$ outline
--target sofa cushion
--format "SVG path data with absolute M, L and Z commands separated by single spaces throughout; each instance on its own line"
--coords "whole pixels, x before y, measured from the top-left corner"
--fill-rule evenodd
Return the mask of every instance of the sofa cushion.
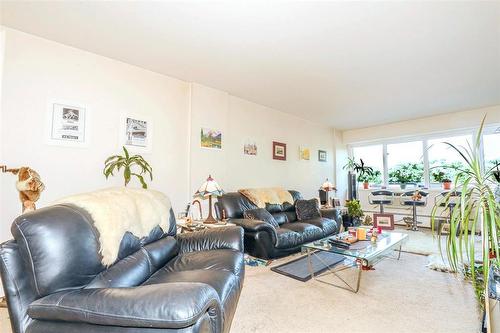
M 161 270 L 168 272 L 173 272 L 204 269 L 207 270 L 219 270 L 228 271 L 237 275 L 242 271 L 244 267 L 243 253 L 238 251 L 226 249 L 216 250 L 182 253 L 166 264 Z
M 328 218 L 317 218 L 313 219 L 302 221 L 304 223 L 310 224 L 318 227 L 322 229 L 323 233 L 323 237 L 333 234 L 338 231 L 338 226 L 336 221 Z
M 276 247 L 279 248 L 289 248 L 298 246 L 303 243 L 303 238 L 301 234 L 292 230 L 288 229 L 280 228 L 276 230 L 277 234 L 277 242 Z
M 255 209 L 247 210 L 244 213 L 244 218 L 263 221 L 277 228 L 280 227 L 278 223 L 270 212 L 263 208 L 259 208 Z
M 281 225 L 288 222 L 288 217 L 287 213 L 283 212 L 278 212 L 280 213 L 276 213 L 272 214 L 272 215 L 278 224 Z
M 323 230 L 319 227 L 311 224 L 300 222 L 294 222 L 292 223 L 285 223 L 282 227 L 296 232 L 302 235 L 303 242 L 308 242 L 323 238 Z
M 316 199 L 304 200 L 300 199 L 302 200 L 297 200 L 295 204 L 296 208 L 297 217 L 299 221 L 312 219 L 321 217 L 321 215 L 318 202 Z

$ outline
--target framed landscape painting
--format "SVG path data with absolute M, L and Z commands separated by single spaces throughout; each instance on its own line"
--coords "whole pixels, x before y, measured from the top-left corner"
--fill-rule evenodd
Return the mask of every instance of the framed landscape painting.
M 318 150 L 318 161 L 321 162 L 326 162 L 327 160 L 327 152 L 323 150 Z
M 244 153 L 245 155 L 256 156 L 257 154 L 257 144 L 254 142 L 248 142 L 244 144 Z
M 214 149 L 218 149 L 218 150 L 222 149 L 222 132 L 218 130 L 211 129 L 205 128 L 201 128 L 200 135 L 200 144 L 202 148 Z
M 277 160 L 281 160 L 285 161 L 286 159 L 286 144 L 284 143 L 273 141 L 273 159 Z

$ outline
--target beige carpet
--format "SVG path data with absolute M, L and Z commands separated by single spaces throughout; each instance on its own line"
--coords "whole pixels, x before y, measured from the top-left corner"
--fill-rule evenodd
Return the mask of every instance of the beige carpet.
M 423 333 L 471 333 L 479 331 L 480 320 L 471 286 L 450 274 L 433 271 L 426 268 L 427 256 L 403 253 L 400 261 L 387 259 L 376 265 L 376 270 L 363 273 L 360 291 L 356 294 L 315 281 L 301 282 L 273 272 L 267 267 L 247 267 L 245 283 L 232 327 L 232 332 L 241 333 L 253 332 L 272 333 L 318 332 L 343 333 L 357 332 L 376 333 L 408 332 Z M 281 260 L 272 265 L 281 263 Z
M 245 282 L 233 323 L 231 332 L 236 333 L 258 332 L 267 333 L 306 333 L 310 332 L 375 333 L 411 332 L 426 333 L 468 333 L 479 332 L 480 320 L 471 286 L 454 275 L 433 271 L 426 267 L 428 256 L 403 253 L 399 261 L 388 259 L 378 264 L 375 270 L 363 273 L 360 291 L 356 294 L 315 281 L 300 282 L 273 272 L 267 267 L 247 267 Z M 424 253 L 438 253 L 436 240 L 432 239 L 429 231 L 409 232 L 410 238 L 403 249 Z M 0 309 L 0 332 L 11 333 L 6 309 Z M 276 265 L 291 260 L 293 256 L 272 262 Z M 353 278 L 351 271 L 347 271 L 347 278 Z

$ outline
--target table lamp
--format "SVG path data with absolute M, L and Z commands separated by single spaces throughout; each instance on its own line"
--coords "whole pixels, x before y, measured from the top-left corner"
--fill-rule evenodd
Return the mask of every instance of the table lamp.
M 335 191 L 337 190 L 333 185 L 327 178 L 323 184 L 322 184 L 320 189 L 324 191 L 326 194 L 326 202 L 327 202 L 326 206 L 329 207 L 331 206 L 329 200 L 329 194 L 327 194 L 331 191 Z
M 224 193 L 216 181 L 209 175 L 207 179 L 201 186 L 194 195 L 194 198 L 206 199 L 208 196 L 209 202 L 209 214 L 207 218 L 203 223 L 209 224 L 213 224 L 217 222 L 212 214 L 212 196 L 218 196 Z

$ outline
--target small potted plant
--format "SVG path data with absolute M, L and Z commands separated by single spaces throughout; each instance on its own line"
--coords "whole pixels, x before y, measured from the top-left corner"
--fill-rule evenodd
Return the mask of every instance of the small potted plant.
M 344 224 L 345 229 L 346 228 L 352 226 L 359 226 L 361 223 L 361 219 L 364 215 L 364 213 L 361 207 L 360 201 L 355 199 L 356 200 L 349 200 L 346 202 L 347 212 L 346 220 Z
M 379 170 L 375 170 L 370 173 L 364 173 L 358 177 L 358 181 L 363 183 L 363 188 L 365 189 L 369 189 L 369 184 L 372 183 L 380 183 L 381 181 L 381 173 Z
M 433 172 L 432 171 L 432 176 L 435 182 L 442 183 L 443 185 L 443 189 L 446 190 L 450 190 L 451 188 L 452 181 L 451 180 L 443 170 L 437 170 Z
M 105 165 L 103 170 L 103 174 L 104 174 L 107 180 L 109 176 L 114 176 L 114 172 L 119 172 L 123 168 L 124 184 L 125 188 L 131 180 L 133 175 L 140 181 L 142 188 L 147 189 L 147 184 L 143 176 L 149 175 L 150 180 L 153 181 L 152 169 L 148 162 L 140 155 L 135 155 L 131 156 L 126 148 L 122 146 L 124 155 L 115 155 L 111 156 L 105 160 Z

